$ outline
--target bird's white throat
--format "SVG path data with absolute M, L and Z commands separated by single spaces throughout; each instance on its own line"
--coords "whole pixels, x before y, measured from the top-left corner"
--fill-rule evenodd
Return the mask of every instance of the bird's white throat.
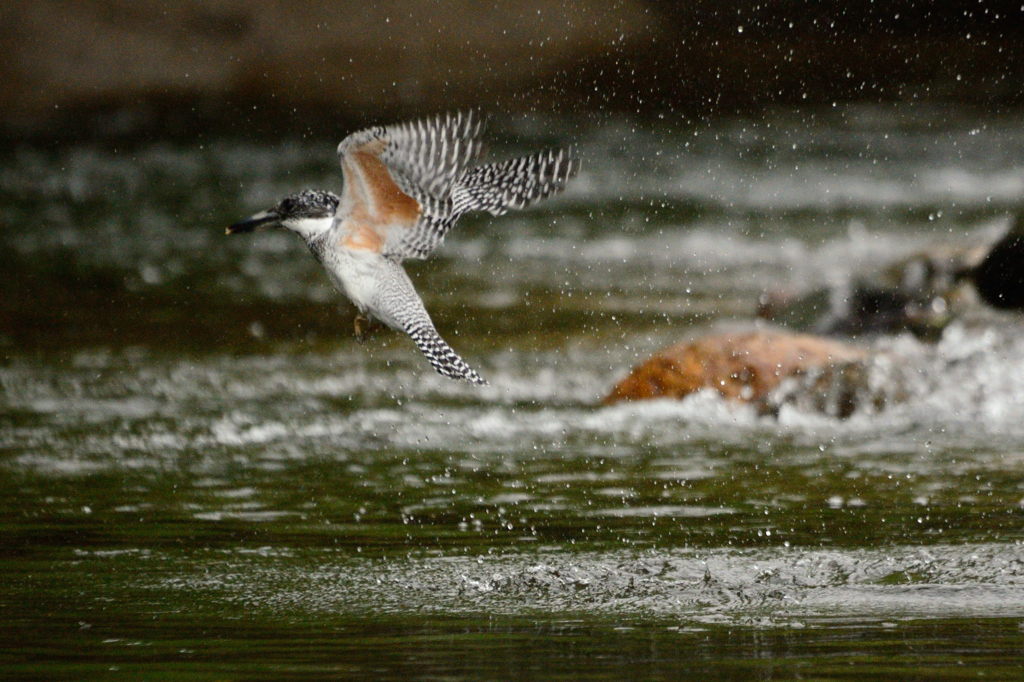
M 285 220 L 281 223 L 283 227 L 300 235 L 307 241 L 329 230 L 333 225 L 335 220 L 333 216 L 327 216 L 316 218 L 295 218 Z

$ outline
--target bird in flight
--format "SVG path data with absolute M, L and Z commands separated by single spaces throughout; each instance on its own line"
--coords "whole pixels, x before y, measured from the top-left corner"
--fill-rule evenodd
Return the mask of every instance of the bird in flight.
M 484 210 L 496 216 L 510 209 L 521 209 L 563 190 L 580 166 L 570 149 L 548 150 L 502 162 L 478 164 L 484 120 L 474 112 L 442 115 L 395 125 L 374 127 L 351 134 L 337 147 L 344 179 L 340 197 L 328 191 L 306 190 L 286 197 L 276 206 L 226 228 L 228 234 L 249 232 L 261 225 L 278 225 L 300 235 L 332 281 L 359 309 L 354 331 L 361 342 L 373 319 L 409 335 L 439 374 L 477 384 L 487 383 L 440 337 L 402 265 L 404 258 L 424 259 L 439 246 L 462 213 Z

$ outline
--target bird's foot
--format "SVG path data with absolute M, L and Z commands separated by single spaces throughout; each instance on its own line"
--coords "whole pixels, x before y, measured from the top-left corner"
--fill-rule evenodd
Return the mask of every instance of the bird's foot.
M 362 344 L 369 338 L 371 326 L 371 320 L 367 317 L 360 314 L 355 317 L 354 323 L 355 335 L 358 342 Z

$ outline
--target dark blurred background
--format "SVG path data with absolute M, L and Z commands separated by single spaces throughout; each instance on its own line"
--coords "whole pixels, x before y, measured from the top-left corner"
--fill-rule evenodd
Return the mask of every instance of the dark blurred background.
M 642 117 L 694 118 L 755 112 L 768 108 L 869 101 L 970 105 L 991 111 L 1018 106 L 1021 101 L 1023 7 L 1019 1 L 933 2 L 902 0 L 879 2 L 698 0 L 678 3 L 665 0 L 578 1 L 526 0 L 515 3 L 381 1 L 377 2 L 176 0 L 155 3 L 126 0 L 7 0 L 0 9 L 0 127 L 7 137 L 114 137 L 144 134 L 191 135 L 206 131 L 337 136 L 341 127 L 468 105 L 505 112 L 626 113 Z

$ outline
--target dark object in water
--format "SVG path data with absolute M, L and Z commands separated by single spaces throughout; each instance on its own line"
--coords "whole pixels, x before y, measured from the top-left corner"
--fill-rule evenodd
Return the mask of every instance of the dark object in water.
M 857 338 L 887 334 L 910 332 L 920 339 L 936 341 L 950 320 L 947 299 L 957 279 L 965 275 L 959 258 L 940 250 L 934 253 L 922 253 L 895 265 L 878 275 L 866 279 L 841 282 L 827 289 L 820 289 L 801 296 L 788 297 L 783 293 L 766 293 L 761 296 L 758 316 L 794 330 L 808 331 L 819 335 Z
M 811 328 L 817 333 L 829 336 L 859 337 L 864 335 L 893 334 L 908 331 L 921 339 L 936 340 L 949 319 L 945 314 L 945 305 L 939 306 L 934 305 L 935 300 L 898 288 L 885 288 L 865 283 L 857 283 L 843 300 L 843 305 L 835 305 Z
M 992 247 L 980 264 L 967 273 L 983 301 L 998 309 L 1009 310 L 1024 310 L 1024 215 L 1018 215 L 1012 229 L 998 242 Z
M 967 283 L 971 283 L 983 303 L 1000 310 L 1024 312 L 1024 211 L 1005 235 L 989 248 L 954 249 L 938 247 L 915 255 L 893 266 L 880 276 L 843 283 L 832 288 L 788 299 L 783 295 L 768 293 L 762 296 L 759 316 L 796 329 L 809 330 L 822 335 L 856 337 L 875 334 L 892 334 L 907 331 L 924 340 L 938 340 L 944 327 L 954 318 L 949 306 L 950 301 L 958 302 L 962 309 L 965 299 L 957 293 Z

